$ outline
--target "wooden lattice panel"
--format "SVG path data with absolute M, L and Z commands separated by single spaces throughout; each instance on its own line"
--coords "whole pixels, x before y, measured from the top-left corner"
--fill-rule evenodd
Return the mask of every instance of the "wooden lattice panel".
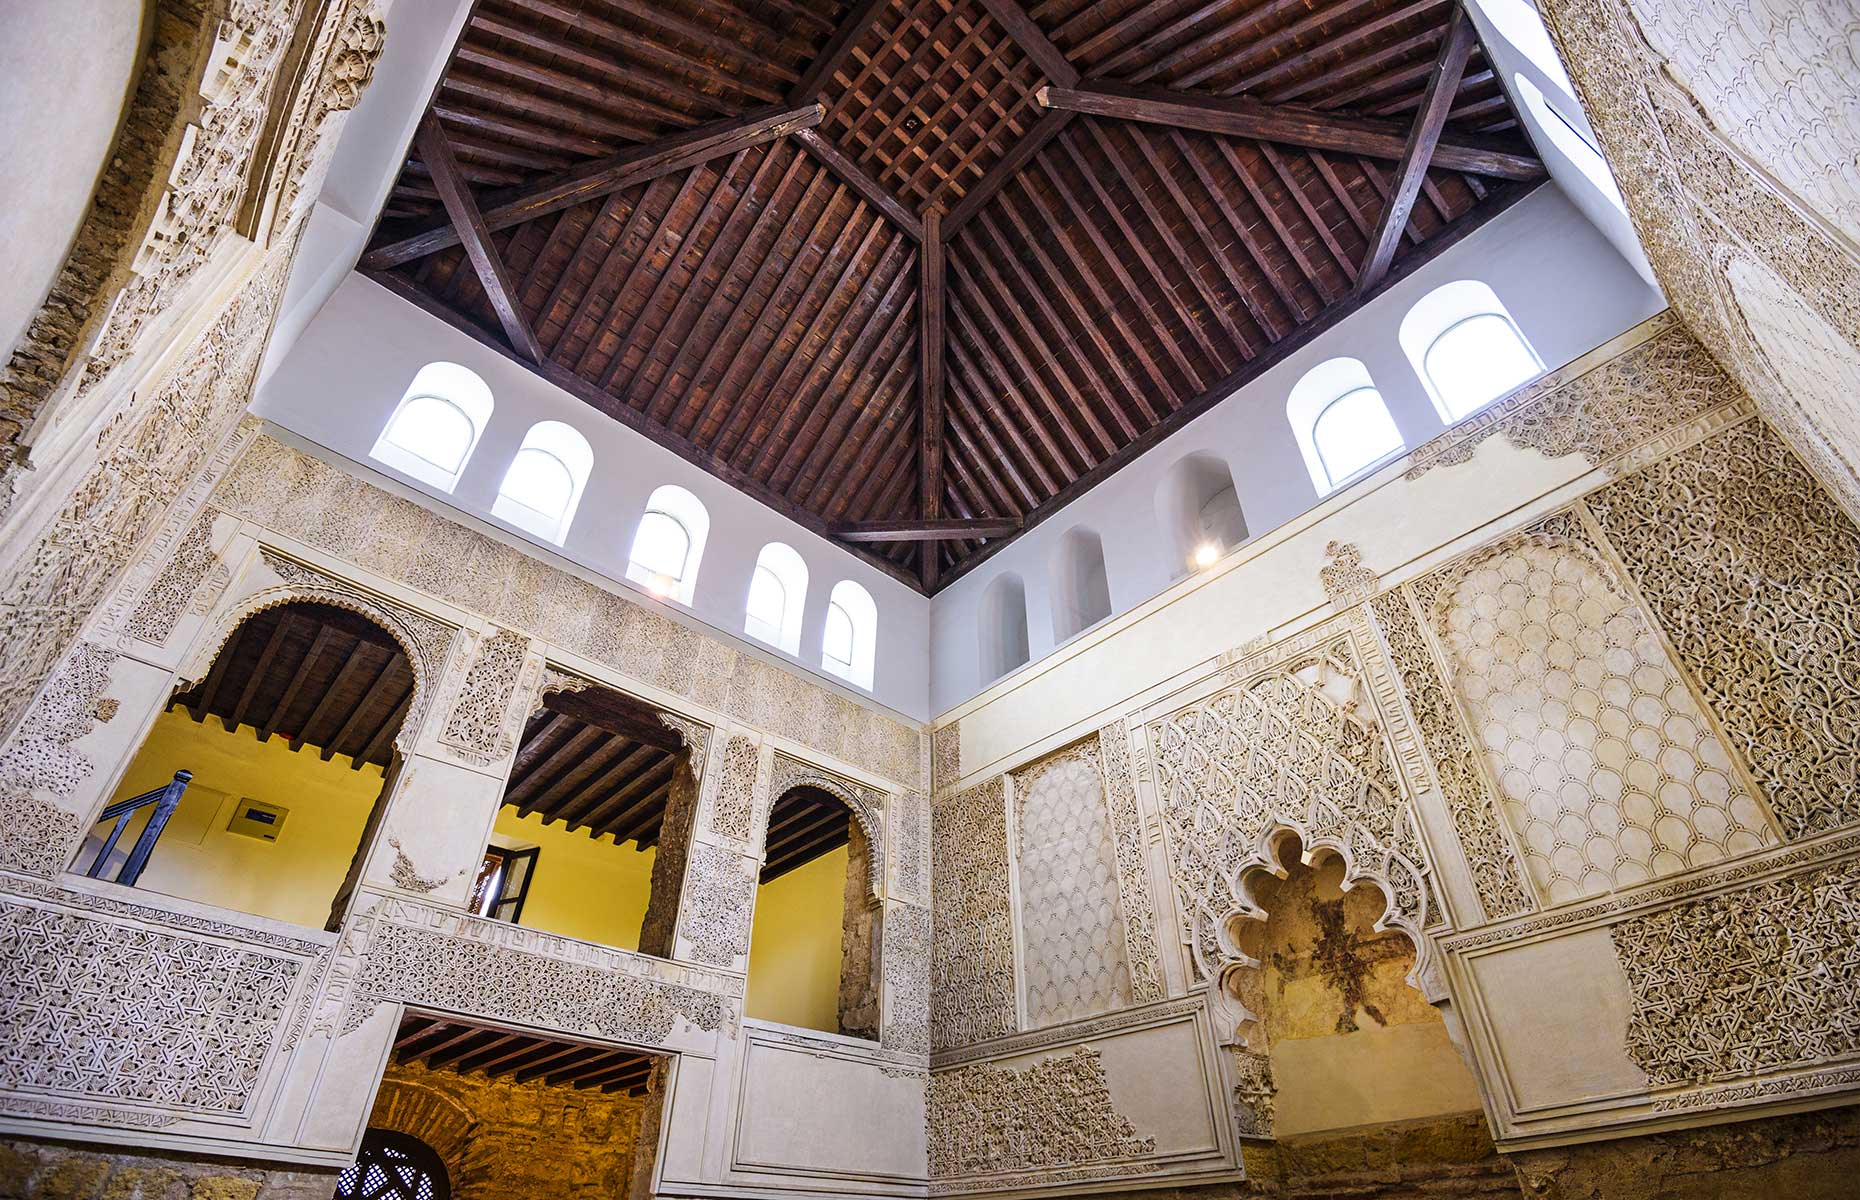
M 824 97 L 830 109 L 821 129 L 913 209 L 947 211 L 986 173 L 1042 113 L 1033 96 L 1045 80 L 997 22 L 970 0 L 894 0 L 831 82 Z

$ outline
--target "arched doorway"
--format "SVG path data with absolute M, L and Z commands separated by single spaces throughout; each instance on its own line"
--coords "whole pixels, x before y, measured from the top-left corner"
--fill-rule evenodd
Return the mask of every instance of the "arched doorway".
M 752 923 L 746 1013 L 749 1018 L 875 1040 L 879 1035 L 878 901 L 871 888 L 872 847 L 865 831 L 844 800 L 821 787 L 805 784 L 789 788 L 772 804 Z
M 366 833 L 391 787 L 398 761 L 395 742 L 417 693 L 418 681 L 406 652 L 391 633 L 363 615 L 329 604 L 298 600 L 254 613 L 233 629 L 199 682 L 178 689 L 152 724 L 73 863 L 73 870 L 95 877 L 301 925 L 332 926 Z
M 334 1195 L 339 1200 L 450 1200 L 451 1188 L 445 1164 L 434 1150 L 418 1138 L 392 1130 L 370 1128 L 365 1134 L 355 1163 L 340 1173 Z

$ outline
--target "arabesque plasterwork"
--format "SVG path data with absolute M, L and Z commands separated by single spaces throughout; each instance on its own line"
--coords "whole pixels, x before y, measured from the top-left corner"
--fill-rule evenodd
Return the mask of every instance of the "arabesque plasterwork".
M 1374 880 L 1389 903 L 1382 923 L 1403 929 L 1417 946 L 1417 981 L 1427 971 L 1428 943 L 1423 933 L 1432 920 L 1428 861 L 1384 733 L 1383 720 L 1369 694 L 1353 634 L 1343 627 L 1316 630 L 1308 639 L 1295 639 L 1281 659 L 1210 696 L 1150 720 L 1147 728 L 1156 788 L 1183 923 L 1182 937 L 1195 977 L 1220 982 L 1227 971 L 1250 961 L 1233 943 L 1228 930 L 1230 919 L 1255 911 L 1244 878 L 1255 870 L 1275 871 L 1278 837 L 1295 833 L 1308 854 L 1328 850 L 1343 856 L 1347 881 Z M 1316 640 L 1311 650 L 1296 651 L 1297 641 Z
M 1016 1032 L 1016 969 L 1007 844 L 1005 778 L 998 776 L 935 802 L 932 814 L 932 881 L 934 940 L 931 980 L 931 1045 L 936 1051 L 955 1048 Z
M 531 644 L 528 638 L 511 630 L 498 629 L 487 636 L 473 638 L 475 650 L 462 686 L 454 699 L 440 736 L 442 742 L 466 759 L 484 767 L 496 762 L 516 748 L 523 716 L 512 713 L 512 699 L 519 691 Z
M 1139 1132 L 1118 1110 L 1098 1051 L 1081 1045 L 1020 1067 L 981 1063 L 932 1072 L 927 1099 L 931 1137 L 929 1168 L 932 1181 L 1019 1171 L 1054 1171 L 1110 1161 L 1135 1159 L 1155 1151 L 1156 1137 Z
M 485 615 L 496 622 L 750 725 L 784 736 L 906 786 L 920 786 L 924 770 L 921 732 L 735 649 L 610 591 L 536 560 L 510 545 L 475 532 L 415 502 L 378 489 L 319 459 L 262 436 L 236 463 L 215 493 L 215 504 L 238 516 L 276 530 L 389 579 Z
M 885 888 L 887 794 L 778 751 L 773 758 L 768 789 L 770 806 L 795 787 L 810 787 L 829 793 L 846 805 L 867 841 L 868 888 L 872 896 L 881 896 Z
M 1135 794 L 1135 775 L 1130 759 L 1130 736 L 1124 721 L 1102 727 L 1096 734 L 1105 785 L 1105 797 L 1111 824 L 1132 997 L 1135 1003 L 1147 1003 L 1164 997 L 1165 985 L 1160 948 L 1156 932 L 1157 918 L 1145 848 L 1146 840 Z

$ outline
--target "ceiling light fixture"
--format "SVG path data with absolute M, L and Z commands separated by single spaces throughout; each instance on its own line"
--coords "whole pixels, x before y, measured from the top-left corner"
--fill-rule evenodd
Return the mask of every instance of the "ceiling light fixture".
M 1205 569 L 1213 565 L 1218 559 L 1220 555 L 1219 547 L 1214 543 L 1210 541 L 1202 543 L 1195 549 L 1192 560 L 1196 568 Z

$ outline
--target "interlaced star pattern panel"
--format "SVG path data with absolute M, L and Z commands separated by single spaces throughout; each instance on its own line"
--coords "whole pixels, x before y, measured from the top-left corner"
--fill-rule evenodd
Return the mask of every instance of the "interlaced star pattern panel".
M 1544 174 L 1460 7 L 1445 0 L 1214 0 L 858 0 L 481 0 L 467 24 L 361 265 L 375 279 L 796 520 L 932 591 L 1525 194 Z

